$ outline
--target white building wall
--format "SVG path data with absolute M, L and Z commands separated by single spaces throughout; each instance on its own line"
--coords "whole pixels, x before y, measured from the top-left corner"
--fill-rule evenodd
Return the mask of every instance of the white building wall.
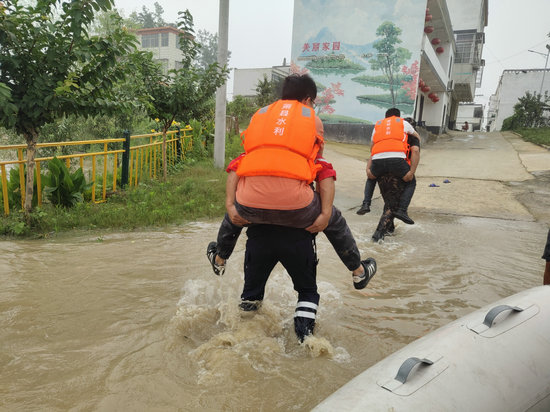
M 139 50 L 147 51 L 152 53 L 153 60 L 162 64 L 165 75 L 169 70 L 178 69 L 183 57 L 183 53 L 179 47 L 179 35 L 175 29 L 169 28 L 152 28 L 150 29 L 142 29 L 137 31 L 136 35 L 138 39 L 138 44 L 137 46 Z M 158 46 L 154 47 L 142 47 L 142 35 L 151 35 L 155 33 L 158 37 Z M 162 46 L 162 33 L 168 33 L 168 46 Z
M 423 53 L 421 62 L 420 77 L 431 90 L 424 93 L 421 88 L 417 89 L 419 95 L 416 101 L 415 120 L 420 121 L 422 125 L 432 132 L 438 134 L 444 131 L 448 123 L 450 102 L 449 84 L 452 74 L 452 62 L 455 53 L 454 38 L 449 14 L 444 0 L 428 0 L 427 5 L 433 18 L 425 24 L 434 26 L 434 31 L 428 34 L 424 33 L 422 41 L 422 47 Z M 438 96 L 439 101 L 435 103 L 428 97 L 432 92 Z M 436 38 L 441 42 L 435 45 L 430 42 Z M 438 47 L 442 47 L 444 51 L 440 53 L 435 52 Z M 423 104 L 420 108 L 422 100 L 419 96 L 423 97 Z
M 151 48 L 143 49 L 152 52 L 154 61 L 168 62 L 166 66 L 168 70 L 175 69 L 176 67 L 176 62 L 182 62 L 183 53 L 178 46 L 178 35 L 174 33 L 168 33 L 168 39 L 169 43 L 167 47 L 160 46 L 155 48 Z
M 426 126 L 431 127 L 442 127 L 446 124 L 446 120 L 448 116 L 449 101 L 449 97 L 447 93 L 442 93 L 438 94 L 440 99 L 437 103 L 433 103 L 427 96 L 424 100 L 423 118 L 422 119 Z
M 501 130 L 503 121 L 514 114 L 514 105 L 518 103 L 518 99 L 524 96 L 527 91 L 531 93 L 539 93 L 541 89 L 542 84 L 544 69 L 532 69 L 530 70 L 505 70 L 502 75 L 495 96 L 495 116 L 494 121 L 491 126 L 491 130 Z M 542 86 L 542 93 L 550 90 L 550 69 L 547 69 L 544 78 L 544 83 Z
M 469 131 L 481 130 L 482 126 L 483 116 L 483 105 L 479 104 L 459 104 L 458 108 L 456 126 L 456 130 L 462 130 L 463 123 L 467 121 L 469 124 Z M 479 114 L 476 118 L 475 114 Z
M 447 7 L 451 16 L 453 31 L 468 30 L 476 29 L 479 32 L 483 32 L 485 21 L 484 15 L 487 0 L 447 0 Z
M 234 69 L 233 93 L 233 97 L 239 95 L 247 97 L 251 97 L 257 95 L 256 89 L 258 82 L 262 80 L 266 75 L 268 80 L 271 80 L 272 72 L 272 68 L 261 68 L 239 69 Z
M 498 109 L 498 96 L 496 92 L 495 94 L 491 95 L 489 100 L 489 104 L 487 112 L 487 124 L 488 130 L 493 130 L 495 129 L 494 125 L 496 118 L 496 113 Z

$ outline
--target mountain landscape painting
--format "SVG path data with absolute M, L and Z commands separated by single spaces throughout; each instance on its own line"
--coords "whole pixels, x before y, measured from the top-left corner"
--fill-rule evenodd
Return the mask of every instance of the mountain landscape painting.
M 412 115 L 417 89 L 426 0 L 350 0 L 345 2 L 334 0 L 295 0 L 292 44 L 291 71 L 310 74 L 318 85 L 318 97 L 315 103 L 317 112 L 325 123 L 372 123 L 384 117 L 385 110 L 393 106 L 399 108 L 404 116 Z

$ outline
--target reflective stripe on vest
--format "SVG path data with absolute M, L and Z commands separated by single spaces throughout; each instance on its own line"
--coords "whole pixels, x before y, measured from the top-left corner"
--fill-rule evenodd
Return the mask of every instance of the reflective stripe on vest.
M 375 124 L 371 150 L 371 155 L 387 152 L 401 152 L 406 153 L 407 149 L 407 136 L 404 130 L 404 126 L 403 119 L 393 116 L 379 121 Z
M 312 182 L 321 166 L 314 163 L 322 138 L 316 135 L 315 116 L 313 109 L 294 100 L 279 100 L 271 105 L 263 108 L 256 112 L 252 118 L 249 126 L 243 134 L 244 138 L 243 146 L 246 154 L 241 161 L 237 170 L 238 176 L 279 176 Z

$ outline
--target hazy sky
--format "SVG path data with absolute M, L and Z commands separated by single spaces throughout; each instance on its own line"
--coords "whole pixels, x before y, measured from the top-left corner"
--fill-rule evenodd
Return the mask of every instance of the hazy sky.
M 550 31 L 550 0 L 489 0 L 489 10 L 488 25 L 485 29 L 486 39 L 483 54 L 486 63 L 484 71 L 482 86 L 476 90 L 476 102 L 486 104 L 491 94 L 495 92 L 502 71 L 506 69 L 521 69 L 544 68 L 546 59 L 546 44 L 550 44 L 550 38 L 546 36 Z M 229 49 L 231 53 L 230 67 L 245 68 L 269 67 L 282 64 L 284 58 L 290 61 L 292 35 L 293 0 L 229 0 Z M 176 22 L 178 11 L 189 9 L 194 18 L 196 31 L 203 29 L 213 33 L 218 32 L 219 0 L 157 0 L 165 12 L 164 17 L 166 21 Z M 155 0 L 115 0 L 117 7 L 127 16 L 133 11 L 140 11 L 143 5 L 153 12 Z M 528 52 L 528 48 L 544 55 Z

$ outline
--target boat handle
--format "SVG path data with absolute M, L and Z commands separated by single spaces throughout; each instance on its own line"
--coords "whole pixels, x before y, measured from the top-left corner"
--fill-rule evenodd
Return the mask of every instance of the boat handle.
M 492 326 L 495 319 L 500 313 L 507 310 L 511 310 L 515 312 L 522 312 L 523 310 L 524 309 L 516 306 L 513 307 L 508 305 L 500 305 L 493 308 L 487 313 L 483 322 L 483 324 L 490 328 Z
M 404 384 L 406 382 L 409 375 L 412 370 L 417 364 L 422 363 L 426 365 L 432 365 L 434 362 L 426 358 L 420 359 L 416 357 L 411 357 L 404 361 L 400 367 L 394 379 Z

